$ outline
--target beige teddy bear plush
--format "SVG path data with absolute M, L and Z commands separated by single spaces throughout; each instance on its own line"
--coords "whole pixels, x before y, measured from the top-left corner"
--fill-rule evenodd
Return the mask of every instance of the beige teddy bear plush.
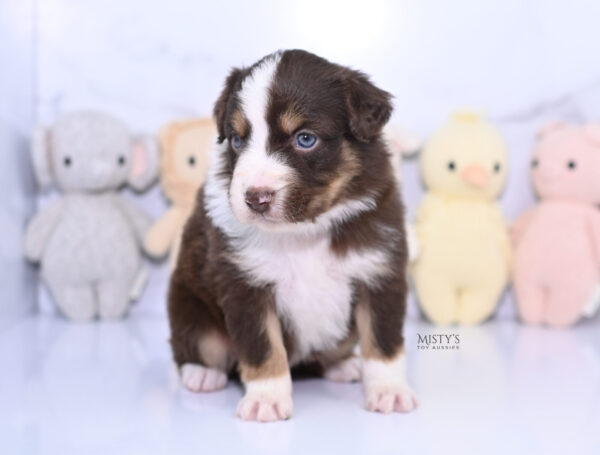
M 195 197 L 199 187 L 204 183 L 208 169 L 210 148 L 216 143 L 217 131 L 212 118 L 200 118 L 170 123 L 163 127 L 159 134 L 159 139 L 161 151 L 160 174 L 160 180 L 163 191 L 172 204 L 168 210 L 152 227 L 148 232 L 144 240 L 144 246 L 147 253 L 156 258 L 164 257 L 170 250 L 170 265 L 173 269 L 178 254 L 182 230 L 194 206 Z

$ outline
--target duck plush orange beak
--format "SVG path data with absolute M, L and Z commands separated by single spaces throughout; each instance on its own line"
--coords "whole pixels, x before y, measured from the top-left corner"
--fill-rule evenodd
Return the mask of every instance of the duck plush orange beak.
M 481 165 L 477 164 L 470 164 L 461 171 L 460 175 L 463 180 L 468 184 L 472 186 L 477 188 L 481 188 L 485 187 L 489 180 L 489 174 Z

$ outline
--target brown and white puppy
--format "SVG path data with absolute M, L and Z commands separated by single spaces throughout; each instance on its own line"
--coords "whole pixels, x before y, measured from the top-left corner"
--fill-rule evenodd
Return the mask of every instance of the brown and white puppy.
M 185 228 L 179 260 L 170 285 L 169 310 L 174 356 L 185 386 L 194 391 L 211 391 L 225 387 L 228 372 L 237 365 L 246 390 L 236 414 L 246 420 L 272 421 L 291 417 L 292 409 L 290 366 L 310 361 L 322 364 L 326 378 L 341 381 L 363 380 L 367 409 L 380 412 L 411 411 L 418 403 L 406 380 L 402 330 L 407 289 L 405 274 L 407 255 L 401 200 L 381 132 L 391 113 L 390 95 L 374 86 L 364 74 L 332 63 L 304 51 L 292 50 L 271 54 L 249 68 L 232 70 L 214 110 L 220 139 L 205 185 L 198 193 L 196 207 Z M 358 340 L 361 348 L 361 361 L 352 355 Z

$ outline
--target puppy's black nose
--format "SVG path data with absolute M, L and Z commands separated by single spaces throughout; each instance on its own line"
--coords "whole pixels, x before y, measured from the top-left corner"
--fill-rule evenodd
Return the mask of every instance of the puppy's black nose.
M 265 187 L 251 187 L 246 191 L 245 196 L 245 201 L 248 207 L 252 210 L 256 212 L 261 214 L 267 211 L 270 205 L 274 199 L 275 193 L 272 189 Z

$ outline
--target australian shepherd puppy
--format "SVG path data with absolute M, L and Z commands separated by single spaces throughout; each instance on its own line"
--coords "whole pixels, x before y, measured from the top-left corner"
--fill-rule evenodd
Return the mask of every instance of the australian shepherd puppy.
M 402 331 L 405 309 L 407 252 L 401 199 L 381 130 L 392 112 L 390 95 L 373 85 L 364 74 L 333 63 L 305 51 L 291 50 L 271 54 L 248 68 L 233 69 L 214 108 L 219 137 L 206 183 L 198 194 L 196 206 L 186 226 L 177 265 L 170 284 L 168 305 L 173 353 L 185 386 L 192 391 L 207 392 L 225 388 L 229 372 L 236 366 L 246 390 L 236 412 L 244 420 L 272 421 L 289 418 L 292 413 L 292 384 L 289 367 L 308 362 L 318 362 L 325 377 L 335 381 L 363 381 L 367 409 L 386 413 L 412 411 L 417 405 L 416 397 L 407 383 Z M 357 342 L 360 346 L 360 359 L 354 355 Z

